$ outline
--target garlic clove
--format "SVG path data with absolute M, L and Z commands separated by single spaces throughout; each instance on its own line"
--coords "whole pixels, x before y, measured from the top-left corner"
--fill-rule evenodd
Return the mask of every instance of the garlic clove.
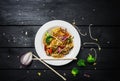
M 27 52 L 27 53 L 21 56 L 20 61 L 23 65 L 29 65 L 32 61 L 32 52 Z

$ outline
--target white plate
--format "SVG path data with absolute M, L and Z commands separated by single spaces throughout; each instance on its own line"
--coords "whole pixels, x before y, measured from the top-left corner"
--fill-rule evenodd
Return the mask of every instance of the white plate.
M 69 23 L 65 21 L 61 20 L 52 20 L 54 21 L 50 21 L 46 23 L 42 26 L 41 26 L 36 35 L 35 40 L 35 48 L 37 53 L 40 58 L 44 58 L 48 59 L 46 58 L 50 59 L 53 58 L 54 59 L 54 57 L 48 56 L 46 54 L 44 49 L 43 40 L 42 41 L 43 36 L 47 30 L 48 30 L 54 27 L 59 26 L 63 28 L 66 28 L 69 33 L 73 36 L 74 36 L 74 37 L 73 41 L 74 45 L 73 49 L 70 51 L 71 52 L 62 58 L 74 58 L 78 55 L 81 45 L 81 39 L 77 30 Z M 45 62 L 51 65 L 58 66 L 64 65 L 70 63 L 72 60 L 44 60 Z

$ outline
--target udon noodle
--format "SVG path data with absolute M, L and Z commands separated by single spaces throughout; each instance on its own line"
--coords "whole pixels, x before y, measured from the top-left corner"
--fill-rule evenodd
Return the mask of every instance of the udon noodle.
M 73 38 L 71 34 L 66 30 L 68 29 L 64 29 L 60 27 L 55 27 L 49 30 L 44 34 L 43 39 L 44 49 L 47 55 L 50 56 L 57 58 L 59 58 L 63 57 L 68 54 L 69 54 L 69 53 L 74 46 L 73 42 Z

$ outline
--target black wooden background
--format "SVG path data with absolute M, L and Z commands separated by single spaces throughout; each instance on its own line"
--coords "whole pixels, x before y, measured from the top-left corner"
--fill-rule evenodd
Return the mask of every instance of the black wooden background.
M 34 42 L 35 35 L 39 28 L 45 23 L 51 20 L 57 19 L 62 20 L 68 21 L 68 22 L 72 23 L 73 20 L 76 20 L 76 24 L 83 33 L 88 31 L 88 27 L 92 22 L 93 26 L 91 28 L 93 37 L 97 37 L 99 40 L 99 44 L 101 45 L 102 49 L 98 54 L 97 64 L 98 65 L 94 66 L 89 65 L 83 68 L 79 67 L 78 67 L 80 71 L 78 75 L 76 77 L 72 76 L 71 71 L 72 67 L 77 67 L 77 61 L 73 61 L 70 63 L 64 66 L 56 67 L 54 66 L 52 67 L 67 78 L 67 81 L 118 81 L 120 80 L 119 76 L 120 70 L 120 45 L 119 41 L 120 41 L 119 37 L 120 23 L 120 9 L 119 2 L 115 0 L 112 1 L 108 0 L 0 0 L 0 81 L 49 81 L 47 80 L 54 81 L 63 81 L 61 78 L 56 75 L 50 70 L 41 63 L 38 61 L 33 61 L 31 65 L 27 67 L 22 67 L 19 60 L 20 56 L 25 53 L 29 51 L 31 51 L 35 53 Z M 77 57 L 78 59 L 81 58 L 85 58 L 88 53 L 90 48 L 93 47 L 97 49 L 95 45 L 89 45 L 91 46 L 86 46 L 82 49 Z M 81 36 L 82 40 L 82 42 L 93 41 L 87 36 L 85 37 Z M 89 74 L 90 76 L 89 78 L 83 75 L 85 74 Z M 41 76 L 38 76 L 37 72 L 41 72 Z

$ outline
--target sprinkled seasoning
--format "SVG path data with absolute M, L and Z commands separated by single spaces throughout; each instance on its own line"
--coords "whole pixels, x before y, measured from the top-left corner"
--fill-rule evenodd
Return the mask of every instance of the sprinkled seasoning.
M 23 14 L 19 13 L 18 13 L 19 16 Z
M 41 72 L 37 72 L 37 75 L 40 76 L 41 76 Z
M 86 18 L 82 17 L 80 18 L 83 20 Z
M 43 71 L 46 72 L 46 70 Z
M 66 76 L 66 73 L 63 73 L 64 76 Z
M 27 38 L 25 38 L 25 41 L 27 41 Z
M 21 69 L 22 67 L 20 64 L 19 68 Z
M 28 69 L 27 72 L 28 73 L 29 73 Z
M 107 41 L 107 44 L 110 44 L 110 41 Z
M 93 12 L 97 11 L 95 10 L 97 9 L 92 9 Z
M 7 41 L 10 42 L 10 40 Z
M 24 22 L 21 22 L 21 24 L 24 24 Z
M 38 66 L 34 65 L 34 69 L 35 68 Z
M 42 5 L 45 6 L 45 4 Z
M 19 58 L 19 56 L 16 57 Z
M 94 67 L 97 63 L 95 63 L 97 62 L 93 63 Z
M 25 35 L 28 35 L 28 32 L 26 30 Z
M 9 54 L 7 57 L 10 58 Z
M 52 14 L 54 11 L 55 10 L 51 10 Z
M 16 41 L 17 40 L 13 40 L 14 44 Z
M 21 33 L 24 33 L 24 31 L 21 31 Z
M 5 34 L 7 33 L 3 33 L 3 36 L 7 35 Z
M 97 69 L 95 68 L 94 68 L 95 70 Z

